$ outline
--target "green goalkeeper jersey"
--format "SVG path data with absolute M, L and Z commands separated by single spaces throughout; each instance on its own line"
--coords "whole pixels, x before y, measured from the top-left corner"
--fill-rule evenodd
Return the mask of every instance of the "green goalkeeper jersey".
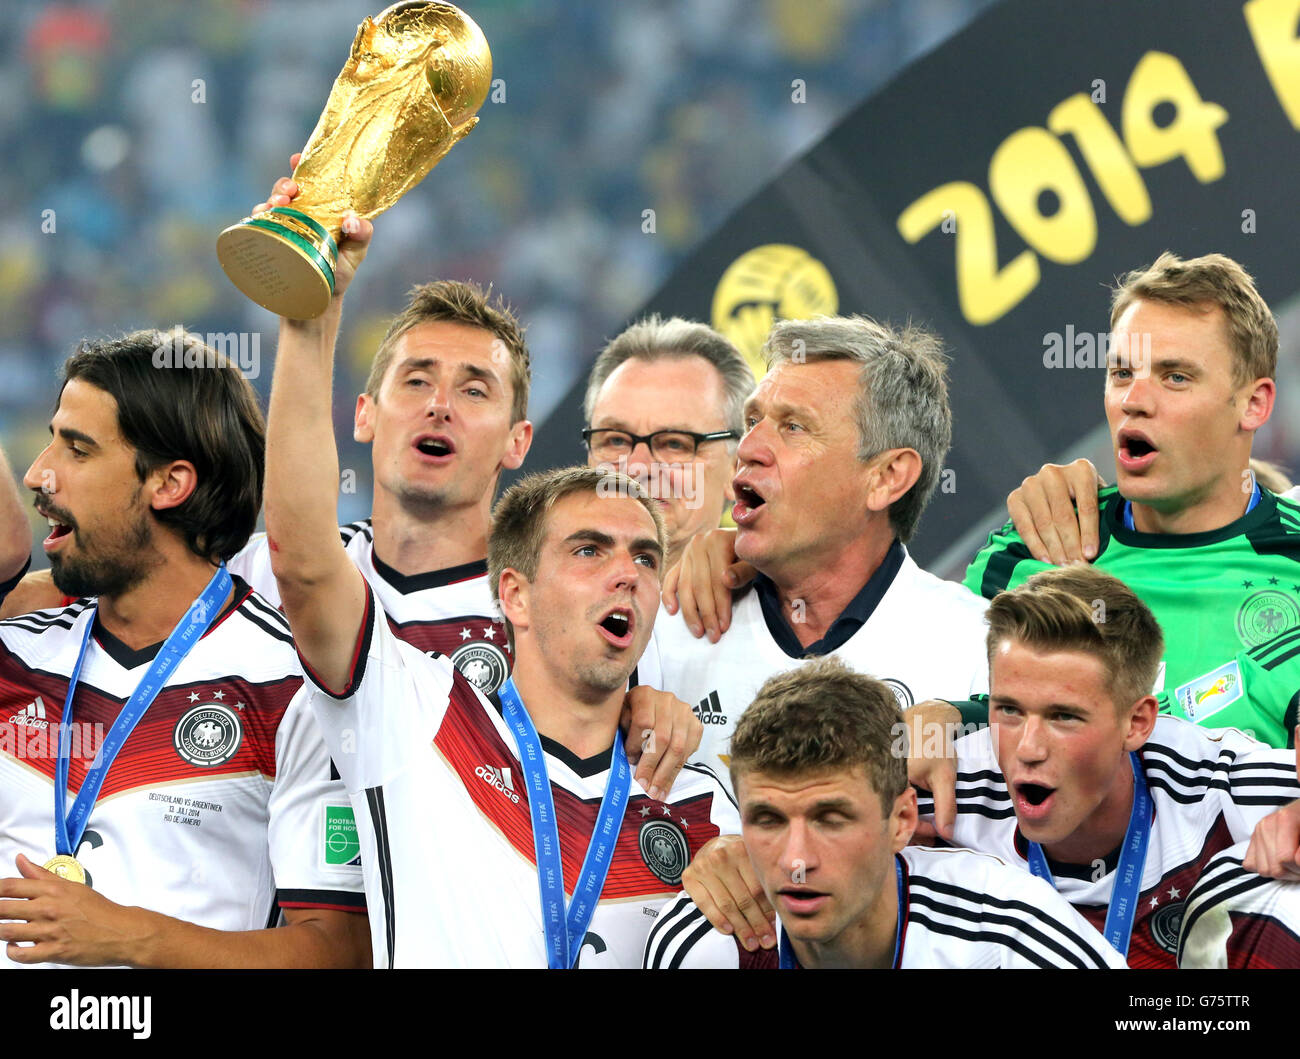
M 1256 647 L 1238 652 L 1234 658 L 1178 686 L 1168 687 L 1159 696 L 1159 710 L 1211 727 L 1237 727 L 1275 748 L 1294 747 L 1293 730 L 1300 721 L 1300 628 L 1294 628 Z
M 1165 653 L 1156 690 L 1168 689 L 1162 707 L 1208 727 L 1235 727 L 1255 732 L 1256 737 L 1275 746 L 1286 746 L 1290 734 L 1283 721 L 1299 683 L 1286 694 L 1241 694 L 1240 675 L 1226 672 L 1238 654 L 1269 642 L 1300 625 L 1300 505 L 1262 489 L 1259 503 L 1241 518 L 1216 531 L 1179 535 L 1149 534 L 1126 528 L 1123 521 L 1124 500 L 1113 486 L 1099 492 L 1099 553 L 1093 564 L 1121 579 L 1150 606 L 1164 633 Z M 964 584 L 987 598 L 1022 583 L 1031 575 L 1052 566 L 1033 559 L 1010 521 L 992 535 L 968 568 Z M 1232 689 L 1216 687 L 1215 681 L 1239 681 Z

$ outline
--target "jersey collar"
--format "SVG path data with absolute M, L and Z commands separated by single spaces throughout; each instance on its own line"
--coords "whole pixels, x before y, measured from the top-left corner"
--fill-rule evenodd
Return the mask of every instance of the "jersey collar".
M 375 572 L 389 585 L 404 595 L 427 589 L 433 589 L 487 575 L 486 559 L 480 560 L 440 570 L 404 575 L 382 561 L 374 551 L 372 544 L 371 559 Z
M 761 573 L 757 574 L 754 581 L 766 625 L 774 640 L 786 655 L 796 659 L 829 654 L 841 647 L 866 623 L 886 593 L 901 568 L 906 552 L 901 542 L 896 538 L 878 568 L 830 626 L 822 639 L 806 647 L 800 644 L 783 612 L 777 588 L 772 580 Z
M 1266 489 L 1255 486 L 1259 497 L 1241 517 L 1215 530 L 1184 534 L 1145 533 L 1126 525 L 1125 515 L 1131 504 L 1115 490 L 1103 511 L 1103 519 L 1110 535 L 1124 545 L 1141 548 L 1193 548 L 1206 546 L 1251 533 L 1275 519 L 1277 515 L 1276 496 Z
M 613 744 L 607 749 L 587 758 L 580 758 L 566 747 L 556 741 L 538 733 L 544 753 L 563 763 L 576 775 L 584 779 L 599 775 L 609 770 L 613 763 Z M 503 715 L 503 707 L 498 692 L 493 692 L 486 697 L 499 715 Z M 621 737 L 621 729 L 615 738 Z
M 97 607 L 92 635 L 101 648 L 121 667 L 129 670 L 151 662 L 162 646 L 165 640 L 134 650 L 103 627 Z M 229 602 L 205 632 L 204 637 L 218 626 L 227 616 L 243 602 L 252 591 L 249 585 L 237 575 L 230 575 L 234 588 Z

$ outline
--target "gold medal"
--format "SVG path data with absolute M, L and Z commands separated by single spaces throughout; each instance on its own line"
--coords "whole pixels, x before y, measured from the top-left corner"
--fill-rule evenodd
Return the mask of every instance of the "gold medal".
M 74 856 L 59 854 L 47 861 L 42 867 L 61 878 L 73 882 L 82 884 L 86 883 L 86 872 Z

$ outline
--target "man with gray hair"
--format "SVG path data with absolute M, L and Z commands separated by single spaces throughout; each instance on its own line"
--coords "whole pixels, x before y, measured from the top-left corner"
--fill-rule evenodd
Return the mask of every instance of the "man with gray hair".
M 764 347 L 770 369 L 746 404 L 734 486 L 735 553 L 758 570 L 753 587 L 734 604 L 730 629 L 716 644 L 696 637 L 681 616 L 660 621 L 656 634 L 665 691 L 698 706 L 706 730 L 696 760 L 713 768 L 729 763 L 729 740 L 735 724 L 766 678 L 812 656 L 835 655 L 852 668 L 883 680 L 904 707 L 960 689 L 988 690 L 982 600 L 967 589 L 922 571 L 905 549 L 935 486 L 952 437 L 945 362 L 938 338 L 916 327 L 893 329 L 862 316 L 778 322 Z M 711 921 L 730 918 L 758 885 L 739 888 L 737 877 L 752 882 L 741 849 L 721 854 L 715 849 L 698 857 L 683 878 L 697 905 Z M 776 942 L 764 910 L 751 901 L 749 919 L 733 920 L 742 943 Z M 715 882 L 730 866 L 733 884 Z
M 728 504 L 735 499 L 730 487 L 737 441 L 742 433 L 742 406 L 756 384 L 751 368 L 733 344 L 706 324 L 675 317 L 665 319 L 653 314 L 621 331 L 601 352 L 589 376 L 584 405 L 587 427 L 582 432 L 591 465 L 613 467 L 640 481 L 659 505 L 668 533 L 667 563 L 675 564 L 690 537 L 717 527 Z

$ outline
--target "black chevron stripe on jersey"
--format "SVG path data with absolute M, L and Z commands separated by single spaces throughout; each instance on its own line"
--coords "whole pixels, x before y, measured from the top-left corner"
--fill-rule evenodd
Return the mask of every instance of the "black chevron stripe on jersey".
M 56 627 L 70 629 L 78 618 L 90 605 L 90 601 L 83 599 L 56 610 L 42 610 L 15 616 L 0 622 L 3 626 L 21 628 L 27 631 L 40 632 L 47 628 Z
M 1208 789 L 1217 789 L 1228 793 L 1236 803 L 1246 805 L 1280 805 L 1295 799 L 1300 792 L 1293 767 L 1276 762 L 1260 761 L 1237 763 L 1233 752 L 1226 751 L 1218 758 L 1194 762 L 1163 746 L 1148 744 L 1142 751 L 1144 772 L 1150 786 L 1163 790 L 1174 800 L 1182 804 L 1194 804 L 1200 801 Z M 1259 787 L 1260 794 L 1246 795 L 1239 792 L 1242 787 Z M 1231 774 L 1231 781 L 1224 775 L 1225 771 Z M 1183 771 L 1176 767 L 1175 763 L 1182 765 Z
M 1147 774 L 1149 788 L 1162 790 L 1170 799 L 1180 804 L 1189 805 L 1199 804 L 1204 798 L 1207 790 L 1216 789 L 1228 793 L 1236 804 L 1244 805 L 1283 806 L 1296 798 L 1294 793 L 1287 794 L 1281 793 L 1268 795 L 1248 796 L 1233 792 L 1232 788 L 1225 779 L 1215 779 L 1203 784 L 1193 792 L 1173 786 L 1161 778 Z
M 46 608 L 29 612 L 23 615 L 18 615 L 14 617 L 23 617 L 36 622 L 48 623 L 56 619 L 67 617 L 75 619 L 93 604 L 93 600 L 87 597 L 82 597 L 62 607 Z
M 682 766 L 683 769 L 706 775 L 713 779 L 718 785 L 720 790 L 725 794 L 732 805 L 738 809 L 738 804 L 732 794 L 722 782 L 712 768 L 704 764 L 692 763 L 687 763 Z
M 240 613 L 244 618 L 264 631 L 268 635 L 289 645 L 293 645 L 292 635 L 281 629 L 278 625 L 274 625 L 252 610 L 245 608 L 241 608 Z
M 1034 906 L 1024 902 L 1000 898 L 912 874 L 909 878 L 909 918 L 913 918 L 911 907 L 919 903 L 938 915 L 945 915 L 979 924 L 995 923 L 1018 929 L 1019 934 L 1033 939 L 1077 967 L 1106 967 L 1105 959 L 1078 934 L 1067 925 L 1052 918 Z M 990 907 L 1003 910 L 999 913 L 989 911 Z M 962 907 L 963 901 L 975 907 Z M 927 926 L 935 923 L 927 917 Z
M 1014 816 L 1014 810 L 1009 795 L 993 794 L 984 791 L 973 794 L 959 790 L 956 795 L 960 813 L 977 815 L 994 820 L 1003 820 Z M 918 815 L 923 816 L 933 816 L 935 811 L 932 792 L 918 789 Z M 969 799 L 974 797 L 988 797 L 995 801 L 1005 801 L 1005 806 L 993 806 L 980 803 Z
M 920 912 L 909 912 L 909 921 L 921 924 L 935 934 L 950 936 L 973 942 L 991 942 L 1010 949 L 1038 967 L 1048 969 L 1054 966 L 1041 955 L 1027 946 L 1015 935 L 989 930 L 968 930 L 952 924 L 939 922 Z M 1071 962 L 1081 968 L 1087 968 L 1089 964 L 1078 961 L 1078 957 L 1071 957 Z M 1100 968 L 1106 965 L 1099 961 L 1092 965 Z
M 711 927 L 698 907 L 688 901 L 684 901 L 670 912 L 666 908 L 652 929 L 647 941 L 648 966 L 652 969 L 677 969 L 691 946 L 707 933 Z M 674 947 L 673 942 L 684 932 L 691 929 L 693 924 L 697 928 L 680 944 Z M 701 920 L 706 928 L 702 933 L 697 930 Z
M 369 519 L 363 519 L 340 527 L 339 531 L 342 543 L 346 545 L 360 532 L 367 540 L 373 542 L 373 531 Z
M 684 958 L 694 945 L 714 930 L 712 926 L 706 919 L 692 930 L 683 940 L 680 946 L 668 965 L 667 969 L 674 970 L 680 969 Z
M 958 783 L 990 782 L 1000 785 L 1005 785 L 1004 777 L 1000 771 L 986 769 L 972 772 L 957 772 L 956 777 Z
M 260 614 L 265 616 L 286 633 L 290 633 L 291 631 L 288 621 L 284 613 L 273 607 L 259 596 L 254 594 L 249 596 L 244 600 L 244 604 L 257 610 Z
M 1027 547 L 1019 539 L 1009 543 L 1004 550 L 994 553 L 990 558 L 985 568 L 980 585 L 980 595 L 987 599 L 991 599 L 1006 588 L 1019 563 L 1033 558 Z M 989 545 L 997 534 L 1006 534 L 1014 532 L 1014 524 L 1009 522 L 989 535 L 984 547 Z
M 1260 663 L 1261 667 L 1270 671 L 1300 652 L 1300 628 L 1292 628 L 1273 638 L 1251 648 L 1247 652 L 1249 657 Z
M 989 770 L 957 773 L 956 795 L 961 811 L 980 815 L 990 819 L 1006 819 L 1014 816 L 1014 809 L 1010 793 L 1000 772 Z
M 21 629 L 25 631 L 39 634 L 49 628 L 58 627 L 66 629 L 72 629 L 74 623 L 70 620 L 57 620 L 41 623 L 31 622 L 28 615 L 23 615 L 0 621 L 1 626 Z
M 377 858 L 384 908 L 387 950 L 387 965 L 390 970 L 394 967 L 395 927 L 395 912 L 393 900 L 393 880 L 391 854 L 382 785 L 366 789 L 365 793 L 371 816 L 371 822 L 376 838 Z
M 1221 777 L 1225 771 L 1232 776 L 1233 783 L 1248 782 L 1255 784 L 1270 782 L 1289 789 L 1297 789 L 1294 766 L 1289 763 L 1264 760 L 1238 762 L 1236 752 L 1224 749 L 1217 758 L 1194 761 L 1181 755 L 1164 745 L 1147 743 L 1141 750 L 1144 769 L 1149 775 L 1153 770 L 1165 773 L 1169 783 L 1178 784 L 1188 791 L 1200 791 L 1212 777 Z

